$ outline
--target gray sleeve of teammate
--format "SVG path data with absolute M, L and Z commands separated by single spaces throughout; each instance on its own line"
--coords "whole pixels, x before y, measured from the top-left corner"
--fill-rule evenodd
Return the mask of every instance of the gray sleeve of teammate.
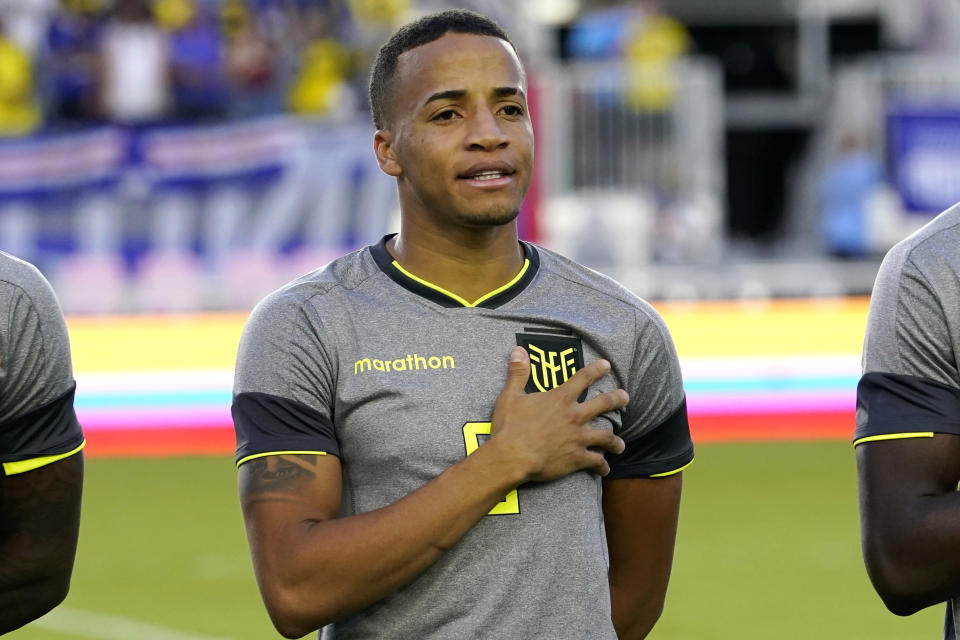
M 73 376 L 69 342 L 66 325 L 58 303 L 49 283 L 32 267 L 24 264 L 16 282 L 0 281 L 0 297 L 4 301 L 0 313 L 0 333 L 2 337 L 0 369 L 0 423 L 38 408 L 60 397 L 73 387 Z
M 62 601 L 68 591 L 78 536 L 83 472 L 83 437 L 73 411 L 73 380 L 66 326 L 55 297 L 47 282 L 30 265 L 19 265 L 16 278 L 0 281 L 0 292 L 4 303 L 0 312 L 0 449 L 0 599 L 0 634 L 15 629 L 45 613 Z
M 922 268 L 911 259 L 908 252 L 899 251 L 888 256 L 881 267 L 872 294 L 863 352 L 863 373 L 886 372 L 922 377 L 943 384 L 960 388 L 960 378 L 951 337 L 959 327 L 955 325 L 960 319 L 960 293 L 956 279 L 940 278 L 927 272 L 933 265 Z
M 323 323 L 314 304 L 315 298 L 303 300 L 292 292 L 282 290 L 266 299 L 255 308 L 244 330 L 239 347 L 235 373 L 233 415 L 237 439 L 236 461 L 238 465 L 259 456 L 290 452 L 340 455 L 333 420 L 334 413 L 335 362 L 329 355 L 332 341 L 325 337 Z
M 960 373 L 957 368 L 954 338 L 960 330 L 960 292 L 956 278 L 942 277 L 941 262 L 929 257 L 929 252 L 919 254 L 920 262 L 915 261 L 916 252 L 897 248 L 886 257 L 879 272 L 872 295 L 863 350 L 863 375 L 858 385 L 857 424 L 854 439 L 856 444 L 884 439 L 923 437 L 930 432 L 960 435 Z
M 645 303 L 636 310 L 636 322 L 634 354 L 625 385 L 631 399 L 622 416 L 622 427 L 618 433 L 626 443 L 626 450 L 619 456 L 609 456 L 611 467 L 610 479 L 625 477 L 660 477 L 679 471 L 693 460 L 693 444 L 690 436 L 680 366 L 672 339 L 662 317 L 651 307 Z

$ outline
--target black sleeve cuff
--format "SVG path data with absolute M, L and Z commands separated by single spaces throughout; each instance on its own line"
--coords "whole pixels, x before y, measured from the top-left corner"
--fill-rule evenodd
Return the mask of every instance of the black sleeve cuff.
M 608 454 L 607 459 L 612 469 L 606 479 L 665 476 L 680 471 L 692 461 L 694 456 L 694 449 L 689 430 L 685 397 L 676 410 L 664 421 L 633 440 L 627 441 L 625 451 L 619 455 Z
M 871 372 L 862 376 L 857 388 L 857 405 L 854 444 L 874 440 L 915 437 L 940 433 L 960 435 L 960 390 L 932 380 L 902 374 Z
M 50 402 L 28 412 L 0 424 L 0 462 L 12 462 L 67 453 L 76 449 L 83 444 L 84 438 L 74 410 L 75 383 L 67 392 Z
M 329 418 L 318 411 L 294 400 L 262 393 L 250 392 L 236 395 L 231 409 L 236 433 L 237 447 L 235 460 L 238 466 L 246 461 L 262 455 L 289 453 L 340 454 L 333 423 Z

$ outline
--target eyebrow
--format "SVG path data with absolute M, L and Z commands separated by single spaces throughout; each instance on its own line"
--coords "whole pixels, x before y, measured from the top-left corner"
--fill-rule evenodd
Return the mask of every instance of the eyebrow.
M 463 89 L 453 89 L 432 94 L 423 104 L 426 105 L 432 102 L 440 100 L 459 100 L 466 96 L 467 91 Z M 492 92 L 495 97 L 513 96 L 518 95 L 525 98 L 524 92 L 517 87 L 507 86 L 494 88 Z

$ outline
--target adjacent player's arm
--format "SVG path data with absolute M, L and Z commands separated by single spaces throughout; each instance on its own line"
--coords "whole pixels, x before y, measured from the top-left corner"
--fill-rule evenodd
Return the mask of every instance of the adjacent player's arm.
M 17 286 L 4 280 L 1 298 L 7 303 L 5 326 L 0 327 L 0 518 L 0 634 L 22 626 L 56 606 L 67 594 L 77 545 L 83 475 L 83 435 L 74 411 L 74 387 L 67 328 L 52 289 L 35 267 L 20 264 Z
M 899 438 L 861 443 L 856 447 L 862 544 L 867 571 L 875 588 L 890 611 L 899 615 L 909 615 L 925 607 L 960 595 L 960 556 L 955 552 L 960 546 L 960 494 L 956 491 L 960 476 L 960 435 L 937 434 L 930 437 Z
M 16 629 L 44 614 L 61 602 L 67 596 L 78 538 L 83 471 L 83 454 L 78 453 L 29 471 L 0 476 L 0 634 Z
M 894 614 L 907 615 L 960 594 L 960 560 L 955 552 L 960 544 L 960 494 L 956 493 L 960 472 L 960 377 L 954 345 L 954 278 L 945 279 L 924 260 L 914 261 L 907 245 L 900 245 L 885 256 L 871 296 L 863 356 L 864 373 L 857 387 L 857 421 L 854 441 L 857 465 L 862 549 L 868 574 L 881 599 Z
M 625 478 L 603 481 L 603 507 L 610 560 L 609 579 L 613 622 L 619 638 L 623 640 L 639 640 L 646 637 L 662 613 L 672 564 L 681 496 L 682 474 L 678 472 L 662 478 Z
M 610 468 L 600 450 L 620 452 L 624 443 L 612 433 L 592 428 L 589 421 L 598 414 L 624 407 L 628 398 L 622 390 L 601 394 L 581 404 L 575 401 L 583 390 L 610 370 L 607 361 L 597 361 L 581 370 L 564 385 L 547 393 L 525 394 L 523 389 L 529 375 L 529 361 L 521 348 L 514 349 L 507 382 L 498 399 L 492 422 L 492 438 L 484 445 L 413 493 L 386 507 L 371 512 L 338 518 L 341 498 L 341 471 L 339 459 L 332 455 L 282 455 L 258 457 L 240 465 L 240 495 L 255 571 L 263 598 L 275 626 L 285 637 L 299 637 L 369 606 L 417 577 L 436 561 L 498 503 L 508 491 L 527 481 L 548 481 L 585 468 L 605 475 Z

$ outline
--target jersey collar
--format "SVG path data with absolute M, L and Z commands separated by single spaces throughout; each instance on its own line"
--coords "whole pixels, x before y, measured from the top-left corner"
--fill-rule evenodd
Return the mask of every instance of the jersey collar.
M 417 295 L 449 308 L 497 308 L 513 299 L 526 288 L 536 275 L 540 264 L 538 252 L 531 244 L 521 241 L 525 256 L 524 264 L 520 272 L 511 281 L 471 302 L 464 299 L 405 270 L 386 249 L 386 244 L 395 234 L 386 235 L 377 245 L 370 246 L 371 254 L 379 268 L 396 283 Z

